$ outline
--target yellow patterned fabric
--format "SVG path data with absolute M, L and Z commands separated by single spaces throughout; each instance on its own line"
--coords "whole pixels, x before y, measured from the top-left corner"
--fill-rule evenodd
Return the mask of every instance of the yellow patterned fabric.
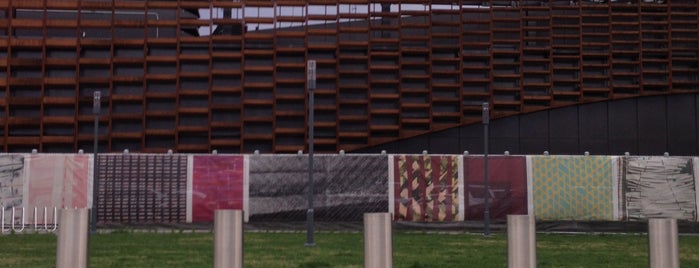
M 532 156 L 531 161 L 532 190 L 535 216 L 540 220 L 576 220 L 601 221 L 614 220 L 614 193 L 612 169 L 612 161 L 610 157 L 602 156 Z
M 459 187 L 458 174 L 458 156 L 453 156 L 400 155 L 395 157 L 394 168 L 396 169 L 394 181 L 395 191 L 396 220 L 423 222 L 456 221 L 460 212 L 458 196 Z

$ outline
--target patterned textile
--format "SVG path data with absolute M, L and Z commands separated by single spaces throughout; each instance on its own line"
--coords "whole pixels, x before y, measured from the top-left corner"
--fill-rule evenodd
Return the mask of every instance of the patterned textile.
M 18 207 L 22 206 L 24 182 L 23 172 L 25 163 L 24 164 L 25 155 L 19 154 L 6 154 L 4 155 L 0 155 L 0 209 L 5 209 L 11 214 L 11 207 Z
M 530 184 L 532 188 L 533 210 L 537 220 L 572 220 L 595 221 L 607 221 L 616 220 L 615 209 L 615 199 L 616 185 L 614 181 L 612 157 L 604 156 L 529 156 L 528 160 Z
M 460 184 L 459 180 L 460 160 L 458 156 L 399 155 L 395 155 L 393 160 L 394 170 L 393 178 L 394 210 L 394 220 L 422 222 L 439 222 L 463 220 L 462 202 L 460 202 L 459 194 Z
M 315 155 L 313 176 L 314 182 L 314 219 L 321 221 L 362 221 L 363 213 L 374 212 L 388 212 L 387 160 L 387 156 L 375 155 Z M 254 155 L 249 157 L 249 191 L 250 221 L 261 220 L 290 221 L 305 221 L 308 204 L 308 156 L 288 155 Z
M 135 224 L 154 223 L 182 223 L 186 221 L 187 206 L 186 202 L 187 180 L 187 155 L 135 154 L 100 154 L 98 158 L 98 181 L 99 188 L 97 206 L 99 223 Z
M 695 172 L 692 158 L 670 157 L 625 157 L 624 185 L 626 216 L 627 220 L 640 220 L 661 217 L 695 221 L 697 217 L 697 209 L 695 185 Z
M 214 210 L 219 209 L 237 209 L 242 210 L 244 206 L 244 156 L 193 155 L 192 218 L 192 222 L 213 222 L 214 218 Z
M 527 190 L 526 161 L 525 157 L 519 156 L 492 156 L 488 158 L 489 171 L 488 175 L 489 201 L 489 214 L 491 219 L 506 220 L 507 214 L 527 214 Z M 484 158 L 477 156 L 464 157 L 465 198 L 466 204 L 465 218 L 468 220 L 483 220 L 484 208 Z

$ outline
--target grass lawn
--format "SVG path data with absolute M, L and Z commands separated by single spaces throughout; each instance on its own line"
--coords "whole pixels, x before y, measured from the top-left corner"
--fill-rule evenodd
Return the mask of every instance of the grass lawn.
M 213 267 L 213 233 L 160 233 L 116 232 L 95 235 L 90 238 L 89 267 Z M 305 247 L 305 233 L 245 233 L 245 267 L 363 267 L 363 237 L 361 233 L 317 233 L 315 237 L 316 247 L 311 248 Z M 394 267 L 507 267 L 506 233 L 497 233 L 487 239 L 475 234 L 435 234 L 394 232 Z M 538 267 L 648 267 L 647 235 L 581 235 L 537 234 L 537 249 Z M 52 234 L 22 234 L 18 235 L 0 235 L 0 267 L 55 267 L 56 236 Z M 680 236 L 680 256 L 682 267 L 699 267 L 699 236 Z

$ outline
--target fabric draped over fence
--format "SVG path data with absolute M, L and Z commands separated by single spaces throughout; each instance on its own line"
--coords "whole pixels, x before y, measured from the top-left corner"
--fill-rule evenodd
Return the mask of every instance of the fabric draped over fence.
M 21 207 L 23 202 L 25 180 L 23 175 L 25 162 L 24 164 L 25 155 L 17 154 L 10 154 L 6 155 L 0 155 L 0 207 L 10 212 L 13 207 Z
M 27 191 L 28 195 L 24 206 L 30 208 L 37 207 L 41 208 L 46 207 L 71 208 L 86 208 L 91 206 L 92 196 L 90 195 L 92 192 L 91 169 L 92 165 L 90 156 L 86 155 L 48 154 L 31 154 L 25 159 L 28 166 L 26 174 L 28 184 Z
M 697 221 L 696 170 L 696 159 L 684 157 L 629 157 L 624 159 L 625 165 L 623 192 L 625 196 L 625 215 L 627 220 L 645 220 L 649 218 L 670 218 L 693 221 Z
M 527 192 L 526 161 L 525 157 L 521 156 L 491 156 L 488 158 L 489 214 L 491 219 L 506 220 L 507 214 L 527 214 Z M 465 189 L 466 215 L 466 220 L 482 220 L 484 213 L 484 198 L 485 194 L 484 179 L 484 158 L 476 156 L 464 157 Z
M 614 163 L 617 158 L 606 156 L 528 156 L 528 184 L 532 190 L 530 196 L 533 202 L 530 206 L 537 220 L 603 221 L 609 221 L 618 220 L 618 175 L 618 167 Z
M 188 179 L 187 172 L 187 155 L 151 154 L 100 154 L 98 158 L 98 177 L 99 181 L 98 212 L 98 221 L 102 223 L 125 224 L 173 223 L 182 223 L 186 221 L 187 183 Z
M 461 166 L 460 158 L 455 156 L 405 155 L 397 155 L 393 157 L 393 175 L 392 179 L 394 200 L 394 219 L 399 221 L 436 222 L 462 221 L 464 217 L 463 198 L 463 178 L 460 174 Z
M 699 169 L 699 158 L 647 156 L 489 156 L 489 191 L 485 193 L 483 156 L 454 155 L 321 155 L 314 157 L 314 216 L 317 221 L 361 221 L 364 212 L 392 212 L 395 221 L 431 223 L 482 220 L 485 194 L 489 197 L 490 219 L 502 221 L 509 214 L 531 214 L 541 221 L 645 221 L 649 218 L 664 217 L 687 221 L 698 221 L 697 173 Z M 13 207 L 24 207 L 30 213 L 35 206 L 39 211 L 38 222 L 42 221 L 42 208 L 92 207 L 93 177 L 99 180 L 97 211 L 99 224 L 148 224 L 211 223 L 214 209 L 244 209 L 247 221 L 304 222 L 308 205 L 308 155 L 229 155 L 135 154 L 100 154 L 96 163 L 91 154 L 0 154 L 0 206 L 10 213 Z M 92 174 L 94 164 L 98 165 L 96 174 Z
M 314 159 L 313 178 L 314 218 L 320 221 L 361 221 L 363 213 L 372 212 L 388 212 L 387 179 L 387 156 L 375 155 L 315 155 Z M 250 220 L 268 220 L 301 221 L 305 220 L 308 206 L 308 156 L 290 155 L 254 155 L 249 157 L 249 210 Z
M 214 211 L 217 209 L 235 209 L 242 210 L 244 207 L 244 180 L 245 172 L 243 156 L 224 156 L 202 155 L 194 155 L 193 158 L 192 192 L 191 190 L 192 210 L 191 222 L 213 222 L 214 218 Z

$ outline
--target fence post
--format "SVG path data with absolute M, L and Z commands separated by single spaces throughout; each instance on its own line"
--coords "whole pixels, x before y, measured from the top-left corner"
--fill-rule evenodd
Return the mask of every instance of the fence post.
M 536 243 L 535 224 L 534 217 L 529 215 L 507 215 L 507 222 L 508 244 L 508 268 L 532 268 L 536 267 Z
M 214 268 L 243 268 L 243 210 L 215 210 L 214 229 L 214 260 Z
M 389 268 L 393 267 L 392 233 L 391 218 L 391 213 L 364 213 L 364 246 L 365 268 Z
M 88 259 L 88 209 L 61 209 L 60 214 L 59 225 L 58 230 L 57 249 L 56 268 L 86 268 Z
M 657 218 L 655 219 L 649 219 L 649 231 L 648 235 L 649 239 L 649 267 L 654 268 L 680 268 L 678 233 L 677 223 L 676 219 Z

